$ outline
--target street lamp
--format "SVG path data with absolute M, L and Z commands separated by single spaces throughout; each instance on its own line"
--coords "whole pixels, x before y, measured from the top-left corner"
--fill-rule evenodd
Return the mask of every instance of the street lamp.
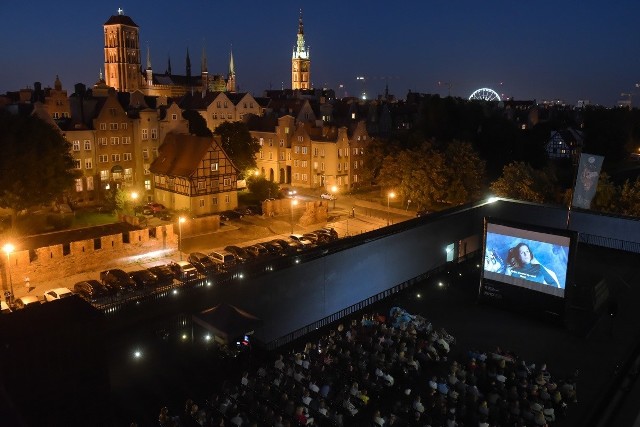
M 387 195 L 387 227 L 390 223 L 390 199 L 391 199 L 395 197 L 395 193 L 393 192 L 389 192 Z
M 9 243 L 8 243 L 3 246 L 3 250 L 6 252 L 7 256 L 7 269 L 9 280 L 11 296 L 11 300 L 13 300 L 14 296 L 13 286 L 11 272 L 10 258 L 10 254 L 14 251 L 15 248 L 13 244 Z
M 336 203 L 336 194 L 338 190 L 338 189 L 335 185 L 331 187 L 331 191 L 333 196 L 333 208 L 335 211 Z
M 291 233 L 292 235 L 294 231 L 293 214 L 293 208 L 298 204 L 298 200 L 296 199 L 291 199 L 291 207 L 290 211 L 291 215 Z
M 137 202 L 139 195 L 136 191 L 132 191 L 134 192 L 131 192 L 130 197 L 132 201 L 133 207 L 133 212 L 135 215 Z
M 184 217 L 180 216 L 178 220 L 179 230 L 179 236 L 178 247 L 180 259 L 181 262 L 182 260 L 182 250 L 181 246 L 182 240 L 182 230 L 181 232 L 182 226 L 182 222 L 183 224 L 186 220 Z

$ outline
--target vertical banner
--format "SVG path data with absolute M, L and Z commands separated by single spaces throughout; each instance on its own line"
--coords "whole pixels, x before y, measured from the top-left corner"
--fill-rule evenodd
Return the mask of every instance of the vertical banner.
M 605 157 L 583 153 L 580 156 L 579 166 L 572 201 L 572 206 L 590 210 L 591 203 L 596 192 L 600 172 L 604 158 Z

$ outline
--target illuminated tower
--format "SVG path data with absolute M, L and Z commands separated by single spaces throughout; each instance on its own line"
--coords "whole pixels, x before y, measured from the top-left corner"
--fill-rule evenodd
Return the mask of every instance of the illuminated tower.
M 122 92 L 131 92 L 139 89 L 142 81 L 140 62 L 139 28 L 130 17 L 124 15 L 122 9 L 118 9 L 118 14 L 110 17 L 108 21 L 104 24 L 104 55 L 106 84 Z
M 229 68 L 227 80 L 227 91 L 231 92 L 235 92 L 236 90 L 236 77 L 234 61 L 232 49 L 230 51 L 230 55 Z
M 293 50 L 292 63 L 292 89 L 310 89 L 310 56 L 309 49 L 305 47 L 304 32 L 303 26 L 302 11 L 300 11 L 298 34 L 297 35 L 297 43 Z

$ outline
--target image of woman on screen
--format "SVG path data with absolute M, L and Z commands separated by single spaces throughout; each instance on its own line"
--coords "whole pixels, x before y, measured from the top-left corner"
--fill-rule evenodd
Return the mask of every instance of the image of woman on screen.
M 506 274 L 515 277 L 530 281 L 554 286 L 560 288 L 560 285 L 556 274 L 538 262 L 528 245 L 525 243 L 520 243 L 509 250 L 507 258 L 507 267 Z

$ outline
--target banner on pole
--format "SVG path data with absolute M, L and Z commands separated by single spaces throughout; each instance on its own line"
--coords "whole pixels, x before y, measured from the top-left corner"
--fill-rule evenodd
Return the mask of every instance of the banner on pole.
M 572 206 L 590 210 L 591 203 L 596 193 L 599 176 L 604 158 L 603 156 L 594 155 L 582 153 L 580 157 L 579 166 L 572 201 Z

